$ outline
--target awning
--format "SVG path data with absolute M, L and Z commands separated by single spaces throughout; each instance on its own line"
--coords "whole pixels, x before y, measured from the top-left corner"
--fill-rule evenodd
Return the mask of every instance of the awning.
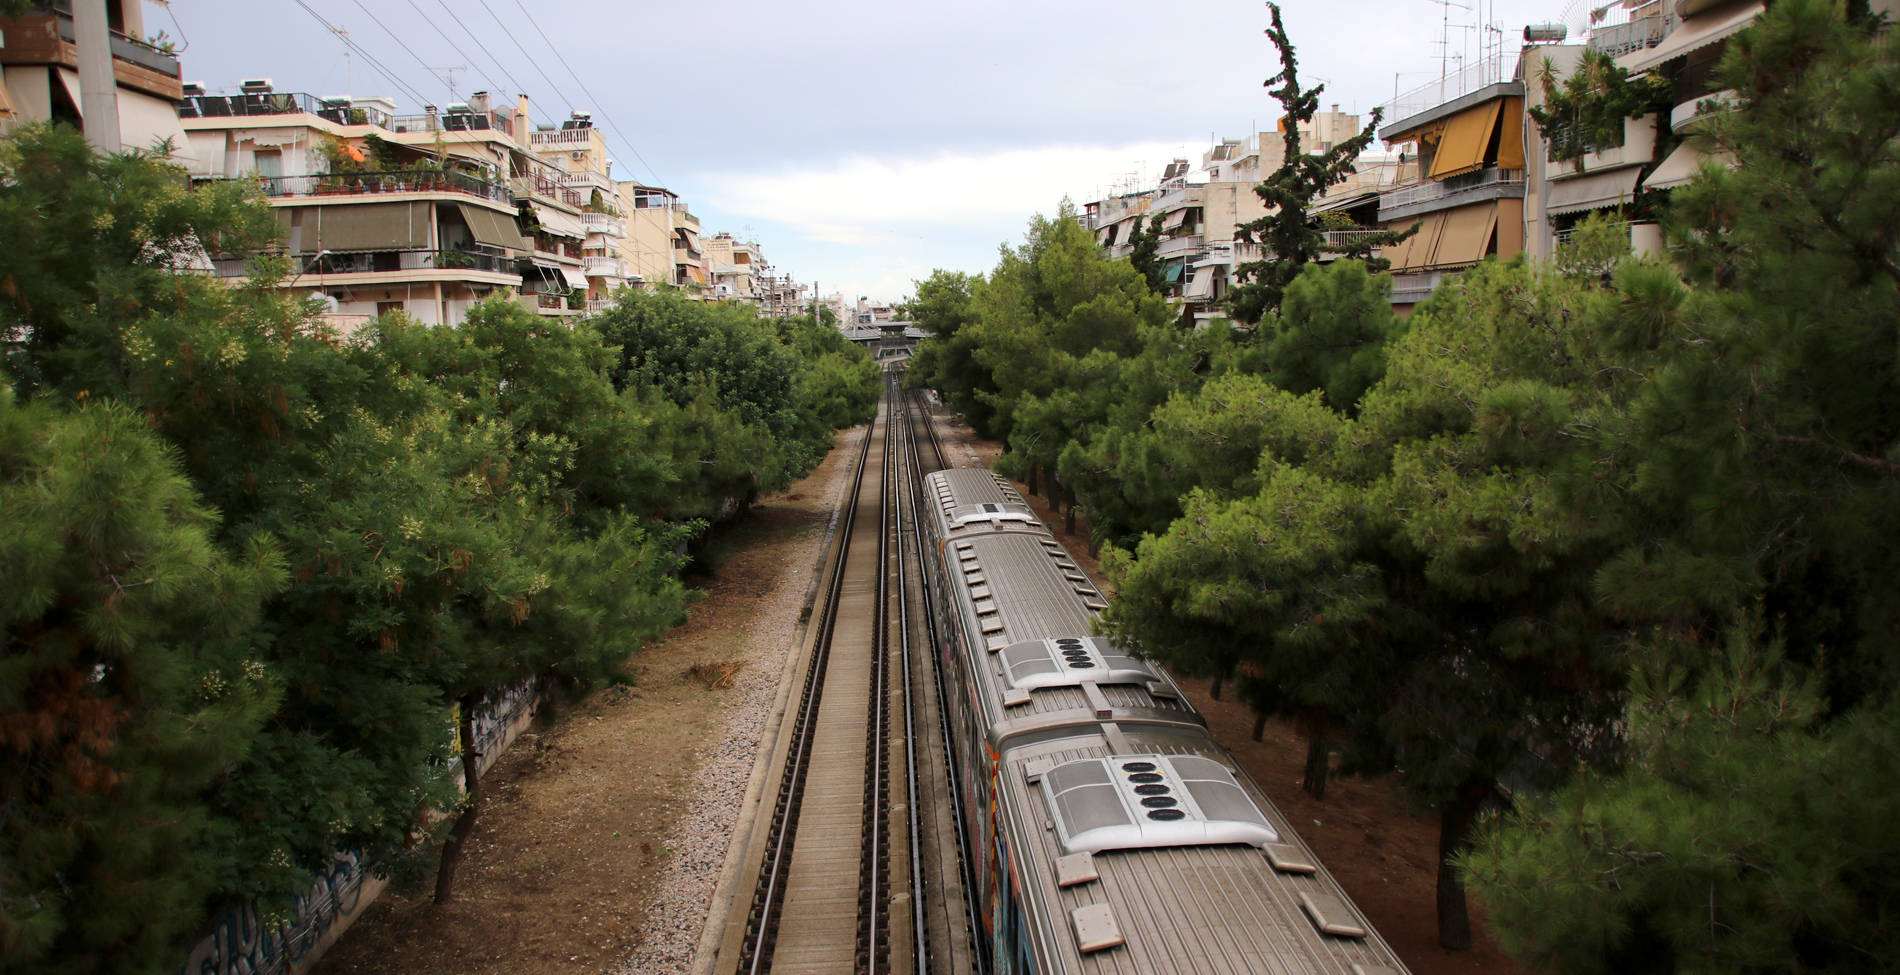
M 1613 206 L 1631 201 L 1640 171 L 1639 167 L 1628 167 L 1611 171 L 1588 174 L 1571 179 L 1550 182 L 1546 192 L 1545 209 L 1548 214 L 1554 215 Z
M 579 216 L 536 203 L 535 207 L 536 215 L 544 233 L 552 235 L 580 239 L 584 239 L 586 235 L 585 225 Z
M 536 289 L 552 293 L 565 293 L 569 287 L 561 266 L 553 262 L 537 257 L 530 260 L 536 276 L 546 283 L 555 287 L 544 289 Z
M 1393 132 L 1390 136 L 1382 137 L 1382 141 L 1389 146 L 1411 142 L 1434 144 L 1441 142 L 1446 128 L 1446 120 L 1441 118 L 1415 128 L 1397 132 Z
M 424 249 L 429 246 L 429 205 L 422 203 L 377 203 L 336 205 L 310 208 L 317 219 L 316 248 L 336 252 Z M 310 238 L 309 217 L 305 217 L 303 240 L 307 251 Z
M 1682 143 L 1643 181 L 1643 188 L 1651 190 L 1669 189 L 1685 185 L 1692 180 L 1705 160 L 1714 159 L 1726 166 L 1733 166 L 1733 154 L 1726 152 L 1718 152 L 1712 155 L 1703 153 L 1688 143 Z
M 697 253 L 702 251 L 702 246 L 698 234 L 689 228 L 679 227 L 674 230 L 685 243 L 689 251 Z
M 81 82 L 76 70 L 60 67 L 57 72 L 59 77 L 72 105 L 83 115 L 85 109 L 81 89 Z
M 561 266 L 560 270 L 562 276 L 569 286 L 580 291 L 586 291 L 588 287 L 587 277 L 581 270 L 565 266 Z
M 306 138 L 307 129 L 287 127 L 237 130 L 235 134 L 238 141 L 248 141 L 259 147 L 278 147 L 298 144 Z
M 1171 284 L 1178 283 L 1182 277 L 1185 262 L 1179 261 L 1172 261 L 1164 266 L 1164 282 Z
M 1496 233 L 1497 248 L 1496 253 L 1499 261 L 1510 261 L 1522 253 L 1524 237 L 1523 200 L 1519 198 L 1502 198 L 1497 200 Z
M 1498 141 L 1497 166 L 1504 170 L 1521 170 L 1526 168 L 1524 145 L 1524 106 L 1522 97 L 1511 97 L 1504 100 Z
M 1753 2 L 1738 8 L 1685 19 L 1677 29 L 1663 38 L 1657 46 L 1632 52 L 1616 59 L 1617 64 L 1631 72 L 1641 72 L 1657 67 L 1666 62 L 1722 40 L 1747 26 L 1765 10 L 1763 2 Z
M 1443 232 L 1430 264 L 1437 266 L 1453 266 L 1479 263 L 1488 252 L 1498 216 L 1496 201 L 1488 201 L 1481 204 L 1462 207 L 1446 212 Z
M 1191 207 L 1183 207 L 1168 213 L 1164 219 L 1162 230 L 1171 231 L 1181 227 L 1193 211 Z
M 117 99 L 122 148 L 147 150 L 160 140 L 169 139 L 173 149 L 173 161 L 185 164 L 195 161 L 195 156 L 180 121 L 176 106 L 173 102 L 121 87 Z
M 1424 216 L 1419 220 L 1420 228 L 1414 236 L 1393 248 L 1385 256 L 1392 262 L 1392 271 L 1421 269 L 1432 264 L 1445 226 L 1446 215 L 1443 211 Z M 1402 230 L 1409 226 L 1409 222 L 1401 222 L 1392 229 Z
M 517 257 L 531 250 L 520 233 L 513 218 L 468 203 L 456 203 L 458 211 L 471 232 L 473 239 L 478 243 L 503 249 Z
M 1496 127 L 1502 106 L 1500 101 L 1492 101 L 1466 110 L 1452 117 L 1448 121 L 1444 137 L 1441 141 L 1434 156 L 1430 178 L 1438 180 L 1483 168 L 1487 149 Z
M 1191 299 L 1211 298 L 1213 293 L 1213 283 L 1217 272 L 1211 267 L 1201 267 L 1193 273 L 1184 290 L 1183 297 Z

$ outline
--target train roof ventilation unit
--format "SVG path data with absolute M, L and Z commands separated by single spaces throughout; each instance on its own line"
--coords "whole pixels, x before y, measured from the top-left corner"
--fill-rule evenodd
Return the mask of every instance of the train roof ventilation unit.
M 1148 663 L 1117 649 L 1108 641 L 1097 638 L 1064 637 L 1020 642 L 1002 649 L 1005 674 L 1012 688 L 1024 692 L 1045 688 L 1078 686 L 1085 683 L 1130 684 L 1142 685 L 1163 680 L 1161 674 Z
M 1212 759 L 1189 755 L 1169 756 L 1137 754 L 1077 760 L 1055 765 L 1037 778 L 1049 806 L 1065 852 L 1094 854 L 1109 850 L 1233 844 L 1245 844 L 1263 848 L 1279 842 L 1280 836 L 1226 766 Z
M 1015 502 L 1001 504 L 987 502 L 983 503 L 957 505 L 946 510 L 946 516 L 952 528 L 987 522 L 996 528 L 1007 522 L 1038 524 L 1040 520 L 1027 505 Z

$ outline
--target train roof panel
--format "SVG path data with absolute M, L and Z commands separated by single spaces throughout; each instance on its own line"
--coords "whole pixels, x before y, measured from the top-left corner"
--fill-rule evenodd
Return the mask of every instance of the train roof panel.
M 1070 853 L 1099 853 L 1106 850 L 1241 843 L 1265 849 L 1280 837 L 1225 765 L 1202 756 L 1133 755 L 1075 760 L 1055 766 L 1038 777 L 1065 850 Z
M 1283 815 L 1219 746 L 1204 738 L 1123 730 L 1110 722 L 1089 733 L 1006 750 L 999 784 L 1022 892 L 1049 921 L 1030 934 L 1053 958 L 1053 970 L 1097 975 L 1137 975 L 1210 972 L 1404 972 L 1404 966 L 1305 846 Z M 1209 824 L 1239 824 L 1246 834 L 1233 842 L 1150 843 L 1094 846 L 1089 840 L 1121 827 L 1129 808 L 1127 786 L 1167 784 L 1183 808 L 1190 799 Z M 1162 782 L 1135 782 L 1124 765 L 1152 763 Z M 1080 795 L 1073 818 L 1051 796 L 1094 789 L 1111 792 Z M 1089 820 L 1081 808 L 1103 805 L 1109 798 L 1121 811 Z

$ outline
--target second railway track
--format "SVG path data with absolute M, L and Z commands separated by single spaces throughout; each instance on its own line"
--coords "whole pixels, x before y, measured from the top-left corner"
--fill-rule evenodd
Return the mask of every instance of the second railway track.
M 909 605 L 923 596 L 916 568 L 917 536 L 909 520 L 919 475 L 942 460 L 927 413 L 922 436 L 910 432 L 916 411 L 898 390 L 893 372 L 879 413 L 858 444 L 857 468 L 819 593 L 801 680 L 789 705 L 743 869 L 757 884 L 733 909 L 714 969 L 721 973 L 914 973 L 929 970 L 970 970 L 968 917 L 954 816 L 940 815 L 952 795 L 937 783 L 943 771 L 935 673 L 928 652 L 910 657 L 913 633 L 920 648 L 928 614 Z

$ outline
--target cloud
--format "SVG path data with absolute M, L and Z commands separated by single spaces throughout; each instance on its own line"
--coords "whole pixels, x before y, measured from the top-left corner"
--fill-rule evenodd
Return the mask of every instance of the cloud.
M 982 153 L 939 153 L 923 157 L 876 158 L 855 156 L 795 169 L 768 171 L 717 171 L 699 175 L 699 195 L 718 209 L 798 227 L 816 240 L 861 246 L 898 243 L 941 229 L 1019 228 L 1032 212 L 1052 213 L 1065 195 L 1079 206 L 1118 180 L 1141 171 L 1151 179 L 1159 165 L 1176 156 L 1198 157 L 1202 144 L 1149 142 L 1115 146 L 1050 146 L 1008 149 Z

